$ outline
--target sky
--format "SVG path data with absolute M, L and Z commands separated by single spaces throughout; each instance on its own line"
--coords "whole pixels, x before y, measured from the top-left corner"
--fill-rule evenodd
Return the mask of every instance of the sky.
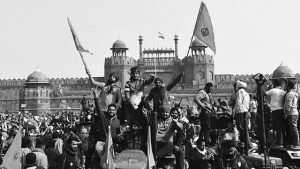
M 69 17 L 83 47 L 91 51 L 94 55 L 84 54 L 87 64 L 93 76 L 104 76 L 104 59 L 111 56 L 111 46 L 117 40 L 122 40 L 129 49 L 127 55 L 136 59 L 139 59 L 139 49 L 138 36 L 143 35 L 143 48 L 174 47 L 174 34 L 179 35 L 179 58 L 183 58 L 187 53 L 201 2 L 201 0 L 76 0 L 2 0 L 0 4 L 0 79 L 12 79 L 25 78 L 37 68 L 50 78 L 74 78 L 87 77 L 81 60 L 73 41 L 67 21 L 67 17 Z M 282 62 L 289 67 L 296 73 L 300 73 L 300 66 L 298 66 L 300 59 L 300 25 L 299 21 L 300 11 L 300 0 L 225 0 L 205 0 L 204 2 L 208 8 L 214 29 L 216 48 L 216 53 L 214 57 L 216 74 L 254 74 L 258 73 L 271 74 Z M 167 39 L 158 39 L 158 32 L 162 33 Z M 206 50 L 209 54 L 213 52 Z

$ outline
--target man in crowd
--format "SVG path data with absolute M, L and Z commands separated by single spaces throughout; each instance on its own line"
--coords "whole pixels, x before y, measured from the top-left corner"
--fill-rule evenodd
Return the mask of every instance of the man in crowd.
M 117 87 L 117 82 L 119 81 L 119 77 L 118 74 L 114 72 L 110 73 L 108 79 L 106 83 L 99 82 L 95 81 L 90 72 L 88 68 L 86 66 L 86 72 L 89 77 L 91 84 L 96 87 L 100 90 L 100 94 L 99 96 L 100 100 L 99 101 L 101 110 L 104 111 L 106 111 L 108 107 L 108 105 L 113 104 L 115 104 L 119 110 L 120 106 L 121 107 L 122 100 L 121 89 L 118 85 Z
M 265 92 L 266 97 L 266 101 L 270 108 L 271 109 L 272 119 L 273 128 L 276 132 L 276 140 L 275 145 L 281 147 L 283 147 L 284 139 L 284 121 L 283 123 L 284 115 L 284 98 L 286 93 L 284 90 L 286 86 L 286 83 L 284 79 L 274 79 L 273 82 L 273 88 Z
M 158 108 L 162 107 L 163 104 L 170 104 L 170 100 L 169 91 L 180 81 L 184 74 L 185 73 L 182 73 L 176 77 L 172 82 L 165 86 L 163 80 L 160 78 L 155 78 L 154 81 L 155 87 L 151 89 L 147 98 L 146 99 L 149 105 L 150 103 L 148 102 L 153 101 L 153 111 L 156 112 L 157 112 Z
M 176 158 L 176 168 L 181 169 L 185 168 L 184 167 L 184 150 L 183 150 L 181 145 L 182 143 L 178 140 L 173 140 L 173 137 L 175 135 L 175 131 L 177 131 L 176 135 L 174 138 L 176 139 L 180 139 L 179 135 L 182 134 L 183 130 L 183 125 L 177 120 L 171 118 L 170 113 L 170 109 L 171 109 L 170 105 L 163 105 L 160 109 L 161 114 L 162 115 L 158 116 L 157 123 L 157 134 L 156 138 L 157 144 L 157 159 L 159 160 L 166 156 L 167 155 L 172 151 L 173 151 Z
M 300 149 L 299 142 L 299 134 L 297 125 L 298 123 L 299 113 L 297 109 L 298 107 L 298 103 L 297 105 L 299 95 L 298 94 L 295 90 L 295 82 L 291 80 L 289 80 L 287 86 L 287 92 L 285 98 L 285 112 L 284 116 L 287 120 L 288 122 L 288 126 L 289 130 L 288 134 L 290 134 L 291 138 L 290 148 L 299 150 Z
M 235 116 L 234 107 L 235 107 L 236 99 L 236 91 L 237 93 L 236 83 L 234 83 L 233 86 L 234 91 L 233 92 L 231 95 L 230 99 L 228 103 L 229 107 L 230 105 L 232 109 L 232 115 Z
M 198 107 L 199 112 L 200 110 L 200 114 L 199 118 L 200 118 L 201 129 L 199 138 L 202 139 L 204 139 L 206 143 L 206 145 L 210 145 L 210 136 L 209 138 L 211 126 L 210 121 L 211 113 L 214 111 L 213 108 L 214 101 L 211 92 L 213 88 L 213 84 L 211 82 L 207 82 L 204 88 L 204 89 L 199 90 L 194 99 L 194 100 Z
M 216 155 L 211 150 L 206 148 L 205 145 L 205 141 L 200 139 L 199 138 L 196 142 L 196 147 L 192 148 L 191 154 L 189 157 L 191 158 L 187 161 L 189 161 L 189 169 L 200 169 L 198 168 L 205 169 L 211 169 L 211 165 L 214 159 L 214 155 Z
M 87 100 L 87 96 L 85 95 L 83 95 L 83 99 L 80 101 L 81 107 L 81 109 L 83 113 L 84 117 L 86 117 L 84 116 L 90 112 L 90 105 L 91 105 L 89 101 Z
M 247 169 L 249 168 L 246 161 L 245 160 L 242 156 L 240 156 L 236 148 L 236 145 L 234 140 L 226 140 L 221 143 L 221 147 L 220 154 L 217 155 L 216 158 L 213 163 L 212 168 L 213 169 L 230 169 L 228 168 L 235 169 Z
M 59 156 L 58 160 L 57 169 L 77 169 L 82 168 L 80 158 L 78 152 L 78 146 L 80 143 L 80 139 L 79 141 L 77 137 L 74 137 L 72 136 L 67 139 L 65 148 L 63 154 Z
M 251 131 L 253 131 L 254 132 L 256 127 L 256 123 L 257 109 L 258 104 L 255 96 L 251 95 L 250 96 L 250 103 L 249 107 L 250 111 L 251 118 L 250 116 L 251 126 Z
M 130 69 L 130 77 L 129 81 L 126 82 L 125 87 L 125 98 L 126 100 L 124 110 L 124 118 L 130 125 L 135 124 L 139 121 L 142 117 L 141 118 L 142 113 L 140 104 L 144 96 L 144 87 L 152 83 L 154 79 L 154 75 L 151 74 L 149 79 L 146 79 L 140 78 L 140 71 L 138 67 L 134 67 Z
M 49 166 L 48 164 L 48 169 L 56 169 L 57 167 L 57 161 L 60 154 L 58 150 L 54 149 L 54 147 L 55 141 L 51 139 L 50 139 L 46 141 L 45 149 L 44 151 L 47 156 L 48 162 Z
M 152 121 L 150 124 L 151 129 L 152 147 L 155 156 L 156 150 L 156 141 L 155 141 L 157 130 L 157 120 L 156 122 L 157 117 L 157 113 L 162 113 L 158 111 L 163 105 L 167 104 L 171 104 L 170 101 L 169 91 L 179 82 L 184 74 L 182 73 L 176 77 L 172 82 L 165 86 L 164 85 L 163 80 L 159 78 L 155 78 L 154 81 L 155 87 L 151 89 L 147 98 L 146 99 L 147 105 L 150 109 L 152 111 L 151 116 L 152 114 L 151 121 Z M 152 107 L 151 103 L 152 105 L 151 101 L 153 101 L 153 107 Z M 145 125 L 144 128 L 147 128 Z
M 34 150 L 32 152 L 36 154 L 36 162 L 37 166 L 40 166 L 46 169 L 48 169 L 48 159 L 44 151 L 45 149 L 45 144 L 43 140 L 39 139 L 37 139 L 36 142 L 36 146 Z
M 26 162 L 25 169 L 47 169 L 42 167 L 41 166 L 37 166 L 36 161 L 36 157 L 35 153 L 28 153 L 26 156 Z
M 234 111 L 236 112 L 236 116 L 235 114 L 237 129 L 239 130 L 240 136 L 240 141 L 245 143 L 245 147 L 248 146 L 252 146 L 250 145 L 249 132 L 248 134 L 249 126 L 249 117 L 250 117 L 249 113 L 249 109 L 250 99 L 249 95 L 246 91 L 245 89 L 247 85 L 246 83 L 238 80 L 236 83 L 237 84 L 236 101 Z
M 27 136 L 26 136 L 22 138 L 21 149 L 21 169 L 24 169 L 25 166 L 24 166 L 26 162 L 26 155 L 29 153 L 31 153 L 31 139 Z
M 86 157 L 85 167 L 89 169 L 91 162 L 91 158 L 96 149 L 97 151 L 98 157 L 101 158 L 101 156 L 106 138 L 108 130 L 108 125 L 112 126 L 111 127 L 111 132 L 113 141 L 115 142 L 117 138 L 117 136 L 120 132 L 120 122 L 116 115 L 117 109 L 117 105 L 113 104 L 108 105 L 108 108 L 106 112 L 103 112 L 100 108 L 100 106 L 98 100 L 98 93 L 94 90 L 92 90 L 94 95 L 95 103 L 95 107 L 96 109 L 99 113 L 99 118 L 95 121 L 92 123 L 91 128 L 89 134 L 89 143 L 87 152 Z

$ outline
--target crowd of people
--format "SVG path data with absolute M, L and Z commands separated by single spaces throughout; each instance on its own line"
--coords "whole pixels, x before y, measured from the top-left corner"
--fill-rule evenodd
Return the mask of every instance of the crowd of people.
M 28 113 L 1 115 L 1 128 L 2 132 L 1 153 L 4 155 L 21 125 L 23 133 L 22 141 L 21 168 L 67 169 L 92 168 L 104 168 L 100 161 L 103 157 L 108 130 L 110 128 L 115 153 L 119 153 L 126 149 L 138 149 L 147 153 L 147 134 L 151 135 L 152 152 L 158 168 L 163 168 L 165 158 L 173 156 L 175 160 L 174 167 L 180 169 L 200 169 L 250 168 L 243 157 L 248 151 L 257 149 L 255 139 L 259 128 L 257 122 L 260 118 L 258 112 L 258 103 L 254 94 L 250 94 L 246 91 L 247 83 L 238 80 L 234 85 L 234 91 L 229 101 L 220 99 L 216 102 L 212 93 L 214 85 L 209 82 L 195 94 L 193 102 L 189 100 L 188 104 L 177 103 L 169 92 L 181 79 L 184 74 L 178 75 L 171 83 L 167 84 L 160 78 L 152 75 L 147 79 L 141 78 L 138 67 L 131 68 L 130 78 L 126 83 L 123 98 L 121 89 L 117 84 L 119 78 L 117 73 L 110 73 L 107 83 L 96 82 L 86 66 L 86 72 L 95 88 L 92 89 L 94 103 L 90 103 L 85 96 L 81 102 L 82 113 L 78 115 L 67 111 L 52 115 L 34 116 Z M 268 114 L 273 125 L 269 127 L 274 138 L 269 137 L 270 145 L 295 149 L 299 149 L 298 112 L 298 95 L 294 90 L 294 82 L 290 80 L 275 80 L 272 86 L 264 92 L 265 106 L 270 108 Z M 148 95 L 144 95 L 144 87 L 153 82 L 155 86 L 150 91 Z M 148 126 L 151 130 L 148 134 Z

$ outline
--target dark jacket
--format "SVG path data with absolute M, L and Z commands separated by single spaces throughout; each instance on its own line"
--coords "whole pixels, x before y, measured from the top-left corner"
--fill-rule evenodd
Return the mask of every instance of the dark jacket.
M 227 167 L 231 167 L 231 169 L 249 169 L 248 165 L 247 164 L 247 163 L 243 157 L 237 154 L 235 158 L 234 159 L 229 161 L 225 161 L 222 157 L 221 155 L 217 156 L 213 163 L 212 168 L 213 169 L 227 169 Z
M 45 149 L 45 151 L 44 151 L 47 156 L 48 160 L 48 169 L 56 169 L 57 165 L 57 160 L 59 159 L 57 159 L 60 155 L 59 151 L 53 148 L 49 147 L 50 148 Z
M 57 160 L 57 169 L 77 169 L 82 167 L 81 164 L 80 158 L 78 154 L 78 151 L 73 151 L 68 148 L 66 148 L 63 153 L 63 154 L 60 155 Z
M 206 152 L 203 154 L 200 153 L 197 148 L 192 148 L 191 151 L 191 155 L 189 161 L 189 169 L 198 169 L 200 165 L 201 167 L 201 169 L 211 169 L 211 163 L 212 163 L 214 159 L 214 155 L 213 153 L 206 149 Z
M 169 95 L 168 91 L 170 91 L 180 80 L 182 76 L 183 75 L 179 75 L 169 84 L 160 88 L 155 87 L 151 89 L 147 98 L 146 99 L 146 100 L 148 103 L 153 100 L 153 110 L 156 111 L 161 107 L 168 102 L 169 102 Z
M 120 122 L 118 118 L 116 116 L 111 119 L 105 116 L 104 112 L 100 109 L 100 106 L 97 98 L 93 98 L 95 99 L 95 107 L 99 115 L 99 117 L 91 126 L 91 128 L 89 134 L 89 140 L 91 145 L 96 144 L 97 141 L 100 141 L 105 142 L 106 140 L 106 136 L 109 124 L 111 125 L 111 129 L 112 139 L 115 140 L 120 131 Z

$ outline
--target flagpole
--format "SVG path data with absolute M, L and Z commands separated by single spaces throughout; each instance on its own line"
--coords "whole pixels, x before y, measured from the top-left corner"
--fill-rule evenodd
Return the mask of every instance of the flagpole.
M 156 68 L 157 60 L 157 56 L 156 54 L 155 61 L 155 65 L 154 63 L 155 69 L 155 77 L 157 77 L 156 74 Z
M 85 69 L 87 69 L 87 66 L 82 54 L 78 49 L 78 51 L 81 57 L 81 59 L 84 65 Z
M 190 48 L 191 44 L 192 46 L 193 35 L 190 41 L 190 45 L 188 47 L 188 51 L 186 56 L 188 56 Z

